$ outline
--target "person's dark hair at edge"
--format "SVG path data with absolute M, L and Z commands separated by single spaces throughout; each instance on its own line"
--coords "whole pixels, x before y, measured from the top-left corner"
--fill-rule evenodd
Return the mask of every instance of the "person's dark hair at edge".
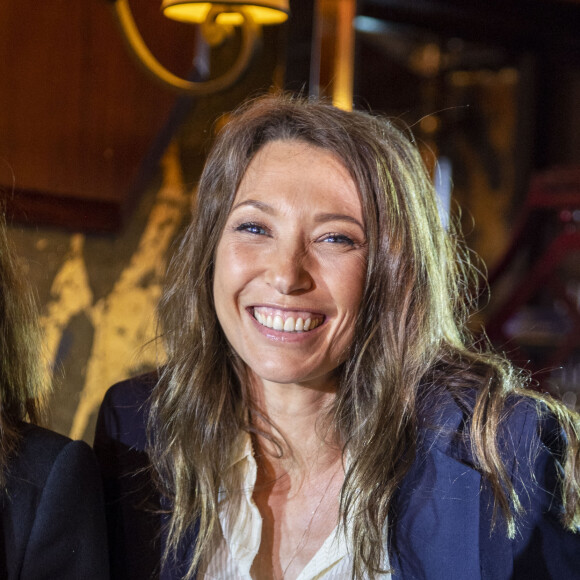
M 17 259 L 7 238 L 4 211 L 0 206 L 0 453 L 0 490 L 5 483 L 5 471 L 9 460 L 17 451 L 20 434 L 18 427 L 23 420 L 38 424 L 44 420 L 45 404 L 47 392 L 47 381 L 41 369 L 40 345 L 36 303 L 30 288 L 23 279 Z

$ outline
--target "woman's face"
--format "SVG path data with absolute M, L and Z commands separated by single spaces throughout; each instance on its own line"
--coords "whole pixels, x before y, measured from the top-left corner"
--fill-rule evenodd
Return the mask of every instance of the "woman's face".
M 364 286 L 367 250 L 362 208 L 357 189 L 347 170 L 338 159 L 325 150 L 297 141 L 275 141 L 267 144 L 255 155 L 242 180 L 216 251 L 214 286 L 213 290 L 218 319 L 230 344 L 256 377 L 269 382 L 310 384 L 328 388 L 333 385 L 333 372 L 344 359 L 352 340 Z

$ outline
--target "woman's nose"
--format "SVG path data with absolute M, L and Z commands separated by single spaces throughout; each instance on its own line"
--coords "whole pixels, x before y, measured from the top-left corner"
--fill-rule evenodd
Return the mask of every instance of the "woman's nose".
M 295 245 L 283 244 L 270 254 L 267 275 L 267 283 L 277 290 L 280 293 L 285 295 L 304 292 L 312 289 L 314 282 L 308 266 L 308 259 L 305 250 Z

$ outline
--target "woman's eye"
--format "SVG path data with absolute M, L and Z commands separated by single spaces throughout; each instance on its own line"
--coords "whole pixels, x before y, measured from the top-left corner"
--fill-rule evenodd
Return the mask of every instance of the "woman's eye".
M 245 232 L 256 235 L 266 235 L 267 233 L 264 227 L 260 226 L 259 224 L 253 223 L 243 223 L 236 227 L 234 231 Z
M 322 240 L 323 242 L 339 244 L 343 244 L 347 245 L 354 246 L 354 241 L 346 235 L 334 233 L 325 235 Z

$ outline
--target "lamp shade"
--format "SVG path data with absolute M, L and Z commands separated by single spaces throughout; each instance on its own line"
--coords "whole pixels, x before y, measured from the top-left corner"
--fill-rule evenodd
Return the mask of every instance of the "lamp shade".
M 280 24 L 288 18 L 289 10 L 289 0 L 258 0 L 254 2 L 248 2 L 248 0 L 227 0 L 220 2 L 202 2 L 194 0 L 163 0 L 161 8 L 165 16 L 172 19 L 184 22 L 203 23 L 213 5 L 222 8 L 224 12 L 217 17 L 219 24 L 239 25 L 243 23 L 243 16 L 237 11 L 241 9 L 250 15 L 255 22 L 260 25 Z

